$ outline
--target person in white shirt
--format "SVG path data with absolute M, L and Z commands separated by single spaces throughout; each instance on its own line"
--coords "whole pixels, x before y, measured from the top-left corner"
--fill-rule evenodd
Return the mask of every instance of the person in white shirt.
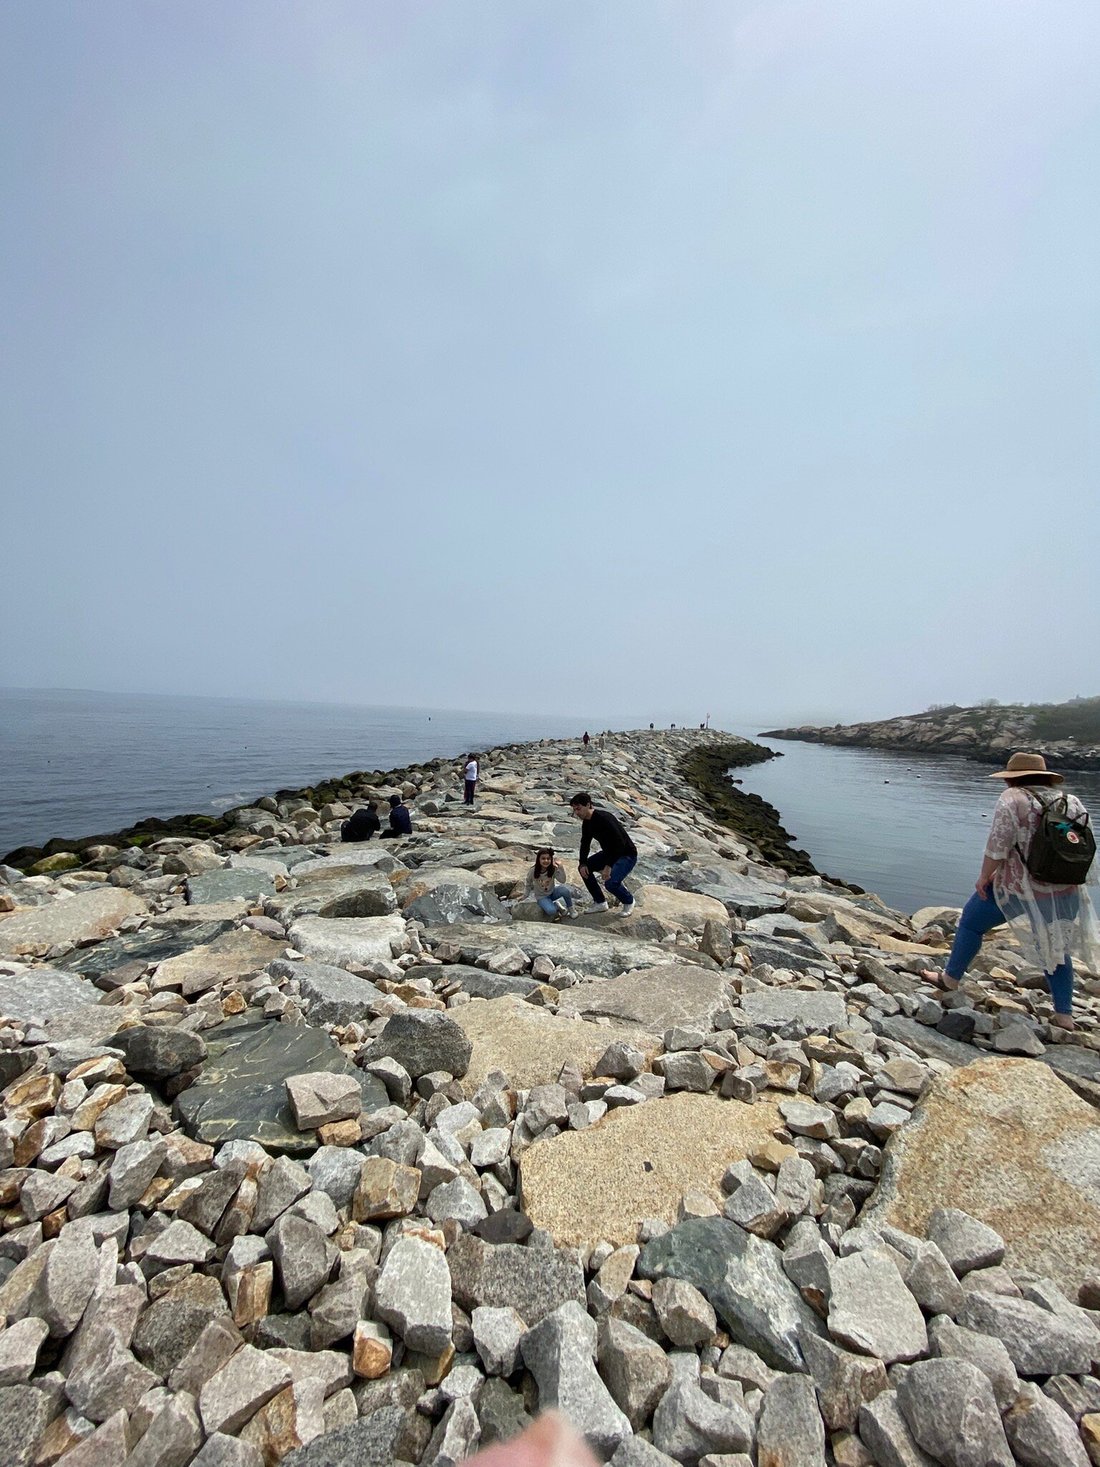
M 469 806 L 473 805 L 479 774 L 478 760 L 476 754 L 470 753 L 467 757 L 464 773 L 464 803 Z

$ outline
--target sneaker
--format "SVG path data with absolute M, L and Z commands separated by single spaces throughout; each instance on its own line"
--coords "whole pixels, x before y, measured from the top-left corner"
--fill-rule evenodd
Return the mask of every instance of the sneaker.
M 567 904 L 563 898 L 557 898 L 555 901 L 555 905 L 558 911 L 559 915 L 566 915 L 568 910 Z
M 629 904 L 621 904 L 616 908 L 615 915 L 619 917 L 629 917 L 634 911 L 635 904 L 632 900 Z
M 595 912 L 607 912 L 609 909 L 609 904 L 605 901 L 593 903 L 592 910 Z

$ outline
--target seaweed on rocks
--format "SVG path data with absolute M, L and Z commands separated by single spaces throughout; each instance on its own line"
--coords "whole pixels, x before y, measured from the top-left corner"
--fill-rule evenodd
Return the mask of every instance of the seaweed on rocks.
M 703 796 L 716 820 L 751 841 L 767 863 L 780 865 L 791 875 L 818 875 L 808 853 L 793 846 L 793 838 L 782 825 L 779 811 L 760 796 L 740 789 L 731 782 L 727 771 L 732 767 L 747 767 L 782 755 L 745 739 L 709 747 L 699 746 L 683 757 L 678 766 L 679 773 Z

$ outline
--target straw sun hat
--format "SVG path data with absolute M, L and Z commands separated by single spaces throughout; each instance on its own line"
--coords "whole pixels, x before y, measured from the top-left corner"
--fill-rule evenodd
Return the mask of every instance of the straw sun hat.
M 1055 783 L 1063 782 L 1064 775 L 1047 770 L 1044 756 L 1035 753 L 1021 752 L 1011 755 L 1004 770 L 994 772 L 988 777 L 1004 779 L 1011 779 L 1030 774 L 1046 774 Z

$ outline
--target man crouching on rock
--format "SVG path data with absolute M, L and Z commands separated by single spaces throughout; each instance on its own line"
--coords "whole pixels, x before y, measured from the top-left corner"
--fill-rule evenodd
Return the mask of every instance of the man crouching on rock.
M 593 900 L 595 911 L 608 911 L 608 901 L 594 872 L 601 872 L 608 891 L 621 902 L 616 915 L 628 916 L 633 912 L 634 902 L 632 894 L 622 883 L 637 862 L 637 849 L 620 821 L 610 811 L 594 807 L 589 792 L 579 792 L 570 799 L 571 813 L 583 823 L 579 856 L 579 873 Z M 589 851 L 594 838 L 598 841 L 600 849 L 589 859 Z

